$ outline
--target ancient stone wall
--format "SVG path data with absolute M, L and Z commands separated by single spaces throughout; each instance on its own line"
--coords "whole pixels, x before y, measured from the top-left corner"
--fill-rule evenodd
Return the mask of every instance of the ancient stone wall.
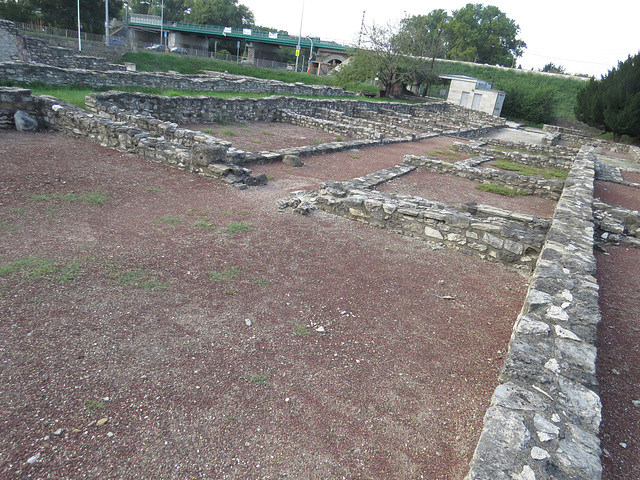
M 20 61 L 44 64 L 61 68 L 86 69 L 103 71 L 112 70 L 125 70 L 124 66 L 110 63 L 102 58 L 83 55 L 76 50 L 62 47 L 51 46 L 48 42 L 36 37 L 20 34 L 14 23 L 9 21 L 0 19 L 0 62 Z M 15 80 L 9 76 L 4 75 L 0 68 L 0 77 L 9 80 Z M 31 79 L 31 83 L 39 81 Z
M 340 87 L 306 85 L 297 83 L 287 83 L 274 80 L 267 80 L 223 74 L 199 75 L 184 75 L 176 73 L 136 72 L 125 71 L 123 66 L 112 67 L 107 71 L 80 69 L 70 66 L 62 68 L 41 64 L 10 61 L 0 64 L 0 77 L 10 81 L 26 83 L 44 83 L 52 85 L 76 85 L 100 88 L 143 86 L 150 88 L 207 91 L 232 91 L 250 93 L 262 93 L 269 92 L 296 95 L 327 96 L 352 96 L 353 94 Z M 82 68 L 94 68 L 88 65 Z
M 452 175 L 484 183 L 493 183 L 524 192 L 524 193 L 542 196 L 554 199 L 559 198 L 563 188 L 563 181 L 554 179 L 548 179 L 517 174 L 490 167 L 482 168 L 473 165 L 473 162 L 477 165 L 491 161 L 492 157 L 476 157 L 477 161 L 450 162 L 427 156 L 421 156 L 405 155 L 404 162 L 436 173 Z
M 544 243 L 549 224 L 548 220 L 507 211 L 483 205 L 471 204 L 463 211 L 447 205 L 421 198 L 374 191 L 373 187 L 414 170 L 413 166 L 403 164 L 346 182 L 329 181 L 322 184 L 317 192 L 296 194 L 288 203 L 296 209 L 302 203 L 310 203 L 326 211 L 388 230 L 392 232 L 438 243 L 484 259 L 522 266 L 531 269 Z
M 578 155 L 569 175 L 544 246 L 532 277 L 523 309 L 516 322 L 500 379 L 484 419 L 484 427 L 466 480 L 513 480 L 601 479 L 600 443 L 598 435 L 601 418 L 601 403 L 597 391 L 596 366 L 596 331 L 600 318 L 598 303 L 598 285 L 595 278 L 596 262 L 593 253 L 594 226 L 592 212 L 594 173 L 594 155 L 587 148 Z
M 530 153 L 526 151 L 511 150 L 503 149 L 502 146 L 491 148 L 486 141 L 481 140 L 476 142 L 468 144 L 458 142 L 453 145 L 453 150 L 461 152 L 470 153 L 475 155 L 506 159 L 521 164 L 539 168 L 557 168 L 569 170 L 577 152 L 573 149 L 561 149 L 557 147 L 553 149 L 554 153 L 550 153 L 551 149 L 544 149 L 548 151 L 543 155 Z
M 17 110 L 21 110 L 25 111 L 37 119 L 41 121 L 43 117 L 41 111 L 40 102 L 31 95 L 31 90 L 15 87 L 0 87 L 0 129 L 15 129 L 14 115 Z

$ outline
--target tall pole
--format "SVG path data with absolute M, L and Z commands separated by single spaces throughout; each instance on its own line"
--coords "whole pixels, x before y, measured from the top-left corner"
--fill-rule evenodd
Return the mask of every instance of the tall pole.
M 105 0 L 105 45 L 109 46 L 109 11 L 108 4 L 109 0 Z
M 81 35 L 80 14 L 80 0 L 77 0 L 77 18 L 78 38 L 78 51 L 82 51 L 81 39 Z
M 299 34 L 298 41 L 296 49 L 296 59 L 295 70 L 297 73 L 298 69 L 298 64 L 301 46 L 301 35 L 303 19 L 304 9 L 304 0 L 303 0 L 301 18 Z
M 164 45 L 164 40 L 163 21 L 163 16 L 164 4 L 164 0 L 162 0 L 161 7 L 161 13 L 160 38 L 160 44 L 163 45 Z

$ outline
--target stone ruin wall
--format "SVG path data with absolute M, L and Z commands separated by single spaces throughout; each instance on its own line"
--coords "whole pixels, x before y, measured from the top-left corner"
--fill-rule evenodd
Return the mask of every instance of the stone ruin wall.
M 465 480 L 503 480 L 600 479 L 602 472 L 600 442 L 598 435 L 601 418 L 601 402 L 597 392 L 596 363 L 596 332 L 600 317 L 598 303 L 598 285 L 595 278 L 596 264 L 593 252 L 594 226 L 592 211 L 595 155 L 586 147 L 577 156 L 558 204 L 546 243 L 534 271 L 523 309 L 515 324 L 503 369 L 484 420 L 484 427 Z
M 65 69 L 83 69 L 104 71 L 111 70 L 124 70 L 125 66 L 110 63 L 103 58 L 84 55 L 75 50 L 68 48 L 51 46 L 49 42 L 33 36 L 20 34 L 14 23 L 7 20 L 0 19 L 0 62 L 10 62 L 14 61 L 29 62 L 54 66 Z M 0 72 L 0 78 L 11 80 L 4 72 Z
M 496 168 L 481 168 L 477 166 L 492 160 L 492 157 L 475 157 L 471 166 L 464 162 L 451 162 L 427 156 L 421 156 L 405 155 L 404 162 L 436 173 L 456 176 L 480 182 L 497 184 L 533 195 L 541 196 L 557 200 L 562 193 L 564 182 L 560 180 L 534 177 L 507 172 Z
M 596 392 L 595 361 L 595 329 L 598 322 L 598 287 L 593 276 L 595 269 L 593 250 L 594 221 L 592 212 L 594 167 L 593 153 L 584 149 L 576 158 L 545 240 L 546 225 L 533 218 L 508 218 L 512 213 L 470 205 L 468 212 L 449 211 L 449 207 L 410 197 L 380 198 L 369 188 L 380 180 L 374 177 L 358 179 L 351 185 L 324 183 L 327 204 L 335 202 L 332 208 L 354 209 L 348 213 L 363 220 L 365 214 L 375 222 L 383 222 L 388 214 L 397 229 L 404 229 L 415 234 L 430 228 L 442 237 L 441 242 L 486 240 L 488 256 L 517 255 L 521 247 L 505 248 L 507 238 L 514 239 L 508 228 L 514 221 L 519 229 L 529 221 L 531 231 L 539 231 L 541 249 L 524 307 L 515 325 L 499 386 L 494 393 L 467 480 L 493 479 L 506 480 L 600 478 L 601 469 L 598 433 L 601 404 Z M 82 110 L 52 97 L 34 96 L 26 89 L 0 88 L 0 118 L 8 118 L 12 109 L 25 109 L 47 127 L 182 168 L 217 178 L 236 177 L 234 172 L 213 172 L 227 159 L 224 145 L 201 143 L 194 136 L 191 148 L 144 129 Z M 155 129 L 169 128 L 160 120 Z M 523 250 L 535 248 L 521 243 Z M 5 120 L 5 128 L 14 126 Z M 412 168 L 405 164 L 400 171 Z

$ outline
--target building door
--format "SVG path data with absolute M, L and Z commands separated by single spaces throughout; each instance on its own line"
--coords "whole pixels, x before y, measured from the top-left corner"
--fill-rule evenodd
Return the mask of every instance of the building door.
M 494 107 L 493 114 L 495 116 L 500 116 L 502 108 L 504 103 L 505 95 L 504 93 L 499 93 Z
M 461 94 L 460 101 L 460 105 L 466 107 L 467 107 L 468 101 L 469 92 L 464 92 L 464 90 Z
M 475 110 L 480 110 L 480 105 L 482 98 L 482 94 L 476 93 L 475 93 L 473 97 L 472 104 L 471 108 Z

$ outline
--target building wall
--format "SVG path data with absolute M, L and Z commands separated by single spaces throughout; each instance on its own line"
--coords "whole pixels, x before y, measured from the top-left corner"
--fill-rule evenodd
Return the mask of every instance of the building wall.
M 476 89 L 476 81 L 470 81 L 452 80 L 447 100 L 448 102 L 463 106 L 467 108 L 472 108 L 473 99 L 475 94 L 481 94 L 482 98 L 477 110 L 490 114 L 494 114 L 494 109 L 498 96 L 499 92 L 494 90 Z M 465 103 L 461 105 L 461 100 L 464 92 L 469 93 Z

